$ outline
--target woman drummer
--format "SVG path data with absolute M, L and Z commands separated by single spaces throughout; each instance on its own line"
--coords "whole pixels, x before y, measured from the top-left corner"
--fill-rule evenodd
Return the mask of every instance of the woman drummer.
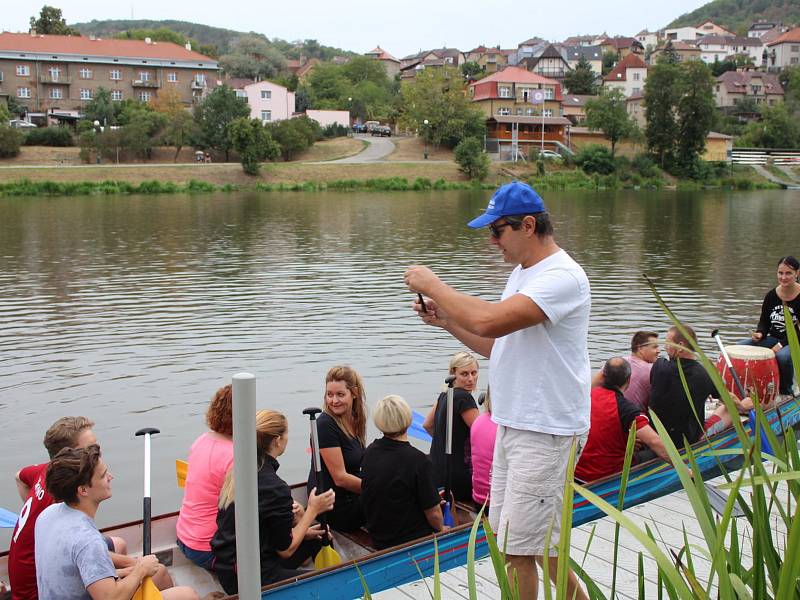
M 759 322 L 756 330 L 748 340 L 742 340 L 741 344 L 751 345 L 769 348 L 774 352 L 779 367 L 780 383 L 780 395 L 792 395 L 793 369 L 784 317 L 784 304 L 788 307 L 795 330 L 798 331 L 798 318 L 800 314 L 800 284 L 797 279 L 800 274 L 800 263 L 794 256 L 784 256 L 777 263 L 777 279 L 778 285 L 767 293 L 763 302 Z

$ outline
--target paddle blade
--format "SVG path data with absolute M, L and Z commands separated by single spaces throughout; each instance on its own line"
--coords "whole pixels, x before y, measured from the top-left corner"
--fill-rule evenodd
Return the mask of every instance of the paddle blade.
M 314 560 L 314 566 L 317 570 L 341 564 L 342 560 L 337 551 L 330 545 L 323 545 L 321 549 L 317 554 Z
M 416 411 L 413 411 L 412 422 L 408 430 L 408 435 L 417 439 L 429 442 L 431 442 L 432 438 L 423 427 L 424 416 Z
M 162 594 L 155 585 L 150 577 L 146 577 L 143 581 L 141 586 L 137 590 L 132 599 L 133 600 L 162 600 Z
M 181 488 L 185 488 L 185 485 L 188 467 L 188 463 L 185 461 L 180 459 L 176 459 L 176 470 L 177 486 Z
M 18 515 L 4 508 L 0 508 L 0 528 L 12 528 L 17 524 Z
M 446 502 L 442 508 L 444 526 L 453 527 L 455 526 L 455 520 L 451 510 L 450 502 Z

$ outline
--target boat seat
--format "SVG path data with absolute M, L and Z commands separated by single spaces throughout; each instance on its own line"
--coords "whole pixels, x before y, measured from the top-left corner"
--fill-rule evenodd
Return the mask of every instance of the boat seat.
M 358 530 L 351 532 L 336 532 L 336 536 L 341 536 L 363 548 L 370 552 L 374 552 L 375 550 L 374 544 L 370 534 L 365 528 L 359 528 Z

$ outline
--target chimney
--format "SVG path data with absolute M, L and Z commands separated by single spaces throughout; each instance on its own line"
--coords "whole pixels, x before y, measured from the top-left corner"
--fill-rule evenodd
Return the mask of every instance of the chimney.
M 152 39 L 149 37 L 144 37 L 146 38 L 144 40 L 147 45 L 152 44 Z
M 191 52 L 192 48 L 191 42 L 187 42 L 185 45 L 185 49 Z

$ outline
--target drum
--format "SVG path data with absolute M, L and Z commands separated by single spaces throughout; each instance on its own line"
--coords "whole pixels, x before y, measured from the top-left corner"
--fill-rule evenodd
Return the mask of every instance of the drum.
M 756 394 L 762 405 L 771 405 L 775 399 L 779 389 L 779 371 L 775 356 L 771 349 L 757 346 L 739 345 L 733 345 L 724 347 L 741 382 L 748 394 Z M 728 390 L 737 395 L 739 394 L 732 376 L 722 355 L 717 362 L 717 369 L 721 374 Z

